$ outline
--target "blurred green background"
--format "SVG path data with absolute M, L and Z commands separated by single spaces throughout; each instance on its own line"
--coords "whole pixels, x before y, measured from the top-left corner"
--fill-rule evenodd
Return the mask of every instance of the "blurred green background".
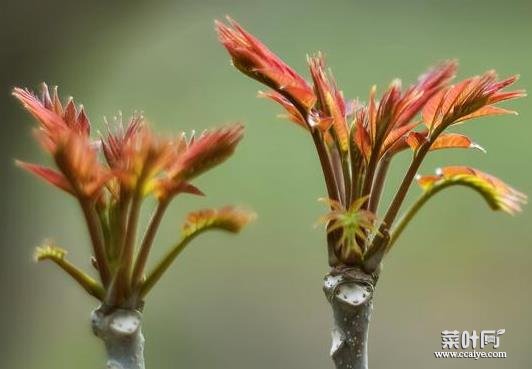
M 95 126 L 101 127 L 102 117 L 141 109 L 160 132 L 201 129 L 236 120 L 246 122 L 247 134 L 234 158 L 196 182 L 209 196 L 203 199 L 182 197 L 172 207 L 157 241 L 157 254 L 177 238 L 177 228 L 187 210 L 233 203 L 253 207 L 260 218 L 238 238 L 214 233 L 198 240 L 182 256 L 152 294 L 145 311 L 146 359 L 149 368 L 280 368 L 332 369 L 328 356 L 331 321 L 330 311 L 321 291 L 322 276 L 327 272 L 324 232 L 311 226 L 325 209 L 315 201 L 325 192 L 312 142 L 297 126 L 274 118 L 280 108 L 254 98 L 259 86 L 233 70 L 213 31 L 213 19 L 231 14 L 301 72 L 305 69 L 305 53 L 323 50 L 346 96 L 366 97 L 370 84 L 377 83 L 382 89 L 396 76 L 409 83 L 428 66 L 448 57 L 461 60 L 460 78 L 495 68 L 504 76 L 520 72 L 519 88 L 532 88 L 532 1 L 346 1 L 91 1 L 29 1 L 2 1 L 0 12 L 0 50 L 1 258 L 0 368 L 103 368 L 103 349 L 89 330 L 89 312 L 97 305 L 51 264 L 34 265 L 31 261 L 33 247 L 48 236 L 70 251 L 70 258 L 88 269 L 88 241 L 79 211 L 71 199 L 13 167 L 13 158 L 47 162 L 31 136 L 32 121 L 9 94 L 14 85 L 36 88 L 41 81 L 60 85 L 63 96 L 73 95 L 85 105 Z M 377 293 L 370 342 L 371 368 L 530 368 L 532 253 L 532 211 L 515 217 L 489 211 L 478 195 L 458 187 L 440 195 L 420 213 L 387 260 Z M 521 115 L 474 121 L 458 130 L 472 135 L 489 153 L 450 151 L 434 153 L 422 168 L 431 173 L 436 166 L 465 163 L 496 174 L 524 192 L 532 194 L 531 154 L 532 106 L 527 98 L 508 105 Z M 500 347 L 509 354 L 505 360 L 436 360 L 432 352 L 440 349 L 441 329 L 476 330 L 506 328 Z M 386 194 L 388 200 L 409 158 L 405 155 L 395 162 Z

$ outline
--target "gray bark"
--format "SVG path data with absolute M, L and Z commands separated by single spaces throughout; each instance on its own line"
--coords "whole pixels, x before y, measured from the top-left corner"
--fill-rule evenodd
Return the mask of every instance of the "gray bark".
M 357 268 L 348 268 L 339 270 L 334 269 L 324 278 L 324 292 L 332 308 L 334 319 L 334 327 L 332 331 L 332 343 L 330 355 L 337 369 L 368 369 L 368 338 L 369 324 L 373 307 L 372 301 L 376 281 L 375 277 L 364 272 Z
M 107 354 L 106 369 L 145 369 L 143 352 L 144 346 L 144 338 L 141 331 L 142 315 L 138 310 L 116 309 L 108 311 L 105 307 L 101 307 L 93 312 L 91 321 L 94 334 L 101 339 L 104 343 Z

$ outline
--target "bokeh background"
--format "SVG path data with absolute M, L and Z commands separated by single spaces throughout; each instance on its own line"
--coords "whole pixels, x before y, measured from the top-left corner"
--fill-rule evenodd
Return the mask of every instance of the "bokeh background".
M 36 88 L 41 81 L 60 85 L 63 96 L 73 95 L 85 105 L 96 127 L 102 127 L 102 117 L 141 110 L 162 132 L 205 128 L 239 119 L 247 124 L 246 137 L 233 159 L 196 182 L 209 195 L 203 199 L 181 197 L 171 209 L 157 241 L 156 254 L 175 240 L 185 211 L 200 207 L 236 203 L 254 208 L 261 217 L 239 237 L 214 234 L 201 238 L 183 254 L 149 299 L 145 314 L 146 358 L 149 368 L 281 368 L 332 369 L 328 356 L 331 321 L 330 311 L 321 291 L 322 276 L 327 272 L 324 232 L 311 226 L 325 209 L 315 201 L 325 191 L 311 140 L 299 127 L 275 118 L 280 108 L 254 98 L 259 86 L 233 70 L 213 31 L 213 20 L 230 13 L 299 70 L 305 71 L 305 54 L 322 49 L 347 96 L 364 96 L 373 82 L 383 88 L 396 76 L 408 83 L 430 65 L 447 58 L 461 59 L 460 78 L 495 68 L 502 75 L 521 73 L 519 87 L 532 89 L 532 3 L 528 1 L 421 0 L 417 1 L 192 1 L 2 1 L 0 8 L 0 61 L 1 263 L 0 368 L 102 368 L 104 351 L 89 329 L 89 312 L 97 305 L 51 264 L 34 265 L 31 260 L 33 248 L 48 236 L 70 251 L 70 259 L 88 269 L 88 242 L 78 209 L 71 199 L 13 167 L 13 158 L 47 162 L 31 136 L 31 120 L 10 95 L 10 88 L 18 85 Z M 370 340 L 370 360 L 373 368 L 530 368 L 532 253 L 532 211 L 513 217 L 489 211 L 478 195 L 457 187 L 439 195 L 417 217 L 386 262 L 377 294 Z M 489 153 L 450 151 L 434 153 L 422 168 L 425 173 L 440 165 L 467 163 L 498 175 L 528 194 L 532 194 L 532 105 L 525 99 L 509 104 L 520 116 L 478 120 L 458 130 L 472 135 Z M 505 328 L 500 349 L 508 352 L 507 360 L 436 360 L 432 352 L 439 350 L 441 329 L 475 330 Z M 389 199 L 409 158 L 405 155 L 396 160 L 385 196 Z M 411 198 L 420 191 L 413 187 Z

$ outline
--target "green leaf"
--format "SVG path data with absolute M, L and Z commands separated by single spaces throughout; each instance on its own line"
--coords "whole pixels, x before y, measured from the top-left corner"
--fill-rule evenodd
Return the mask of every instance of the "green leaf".
M 182 228 L 182 237 L 187 238 L 192 236 L 207 229 L 218 229 L 227 231 L 233 233 L 237 233 L 246 225 L 256 218 L 256 214 L 245 210 L 229 206 L 218 209 L 204 209 L 189 213 Z
M 436 175 L 422 176 L 418 177 L 418 182 L 425 192 L 436 192 L 446 187 L 453 185 L 461 185 L 469 187 L 477 191 L 486 201 L 493 210 L 498 210 L 503 211 L 509 214 L 514 214 L 521 211 L 521 205 L 525 204 L 527 200 L 527 196 L 513 188 L 499 179 L 493 176 L 473 168 L 462 166 L 450 166 L 439 169 Z

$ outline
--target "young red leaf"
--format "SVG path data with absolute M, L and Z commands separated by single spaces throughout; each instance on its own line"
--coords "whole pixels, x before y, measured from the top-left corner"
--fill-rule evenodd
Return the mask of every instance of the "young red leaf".
M 291 121 L 295 123 L 304 129 L 309 130 L 309 127 L 305 119 L 293 104 L 281 94 L 277 92 L 273 91 L 267 92 L 259 91 L 258 96 L 262 98 L 266 98 L 278 103 L 286 110 L 287 114 L 285 115 L 281 115 L 278 117 L 286 118 Z
M 71 133 L 61 141 L 57 142 L 56 153 L 55 151 L 54 158 L 58 167 L 68 181 L 75 194 L 81 197 L 96 198 L 100 192 L 108 181 L 114 177 L 115 173 L 107 168 L 103 167 L 99 162 L 94 145 L 90 142 L 88 137 L 77 135 L 79 134 Z
M 176 182 L 183 181 L 188 181 L 196 177 L 215 166 L 220 164 L 232 155 L 237 145 L 243 137 L 244 127 L 239 124 L 228 127 L 207 131 L 201 135 L 198 139 L 194 140 L 183 153 L 179 155 L 175 163 L 169 171 L 169 178 Z
M 124 128 L 121 113 L 114 123 L 113 131 L 107 122 L 107 128 L 108 132 L 106 137 L 101 140 L 103 153 L 106 160 L 110 167 L 116 169 L 123 169 L 123 167 L 128 160 L 127 156 L 128 156 L 132 146 L 132 142 L 140 133 L 144 126 L 144 117 L 139 114 L 132 116 Z
M 176 157 L 178 148 L 184 147 L 184 138 L 180 137 L 175 141 L 156 136 L 148 127 L 143 124 L 143 116 L 135 115 L 130 120 L 126 127 L 122 127 L 121 116 L 119 119 L 117 132 L 113 133 L 109 132 L 106 138 L 102 139 L 102 146 L 105 157 L 109 165 L 115 172 L 122 185 L 129 191 L 140 187 L 141 193 L 146 194 L 152 191 L 157 184 L 157 177 L 172 164 Z
M 50 183 L 70 193 L 77 195 L 91 197 L 95 196 L 106 182 L 112 177 L 111 172 L 105 169 L 99 164 L 94 146 L 90 141 L 90 123 L 82 106 L 77 107 L 71 97 L 65 106 L 61 104 L 56 87 L 51 97 L 47 84 L 43 84 L 41 99 L 26 89 L 15 88 L 12 93 L 36 119 L 39 123 L 38 138 L 47 151 L 51 153 L 62 174 L 48 168 L 26 163 L 19 163 L 23 168 L 39 176 Z
M 403 141 L 405 135 L 419 124 L 412 121 L 428 101 L 443 88 L 453 77 L 457 66 L 455 61 L 447 61 L 433 68 L 418 78 L 418 82 L 402 92 L 400 80 L 394 80 L 377 103 L 376 98 L 376 86 L 371 87 L 369 99 L 367 123 L 372 143 L 372 148 L 380 157 Z
M 411 130 L 415 128 L 421 123 L 419 122 L 413 122 L 399 127 L 392 130 L 385 140 L 381 150 L 381 155 L 382 155 L 395 145 L 397 144 L 397 142 L 403 138 L 407 138 L 409 134 L 416 133 Z
M 338 89 L 331 73 L 327 74 L 325 71 L 325 61 L 322 53 L 308 59 L 310 70 L 314 84 L 314 90 L 316 94 L 318 104 L 317 108 L 325 117 L 330 117 L 332 121 L 331 126 L 333 134 L 340 150 L 345 153 L 349 148 L 349 128 L 346 119 L 346 104 L 342 92 Z
M 231 56 L 235 67 L 248 76 L 270 87 L 284 96 L 293 103 L 308 111 L 312 108 L 316 100 L 313 90 L 305 80 L 290 67 L 271 51 L 260 41 L 241 27 L 238 23 L 230 18 L 228 18 L 228 25 L 218 21 L 215 22 L 216 30 L 220 40 Z
M 404 94 L 404 98 L 403 99 L 405 102 L 401 112 L 397 118 L 396 126 L 402 126 L 409 123 L 420 111 L 423 107 L 433 96 L 444 88 L 454 77 L 457 67 L 457 62 L 453 60 L 449 60 L 441 63 L 435 67 L 431 68 L 425 73 L 419 77 L 417 83 L 411 86 Z
M 62 190 L 74 195 L 74 191 L 68 181 L 64 176 L 64 175 L 50 168 L 45 167 L 38 165 L 17 160 L 16 165 L 33 174 L 37 176 L 47 182 L 57 187 Z
M 371 154 L 371 141 L 370 132 L 368 132 L 366 125 L 368 121 L 368 116 L 369 112 L 367 108 L 364 107 L 356 111 L 354 120 L 352 124 L 351 134 L 351 138 L 355 143 L 357 147 L 362 154 L 367 163 Z
M 47 84 L 42 83 L 42 96 L 40 99 L 27 89 L 15 88 L 12 93 L 34 117 L 39 123 L 40 127 L 39 134 L 39 138 L 44 147 L 49 151 L 53 152 L 58 141 L 62 139 L 63 135 L 73 133 L 87 137 L 90 132 L 90 123 L 84 111 L 83 106 L 77 107 L 71 97 L 64 108 L 61 103 L 57 91 L 55 87 L 51 97 Z
M 397 79 L 392 82 L 384 93 L 380 101 L 376 104 L 377 110 L 375 114 L 374 122 L 373 124 L 375 131 L 373 135 L 373 146 L 378 145 L 382 145 L 386 137 L 395 126 L 397 121 L 396 118 L 400 116 L 400 112 L 404 103 L 402 99 L 401 86 L 401 81 Z
M 483 107 L 472 113 L 456 120 L 456 123 L 477 118 L 490 116 L 505 115 L 517 115 L 518 113 L 514 111 L 490 105 Z
M 434 141 L 430 147 L 430 151 L 452 148 L 474 148 L 484 152 L 486 151 L 479 145 L 473 142 L 470 138 L 466 136 L 461 134 L 451 133 L 445 133 L 439 135 Z M 427 141 L 428 132 L 410 132 L 406 138 L 406 141 L 408 144 L 414 151 L 418 149 L 420 145 Z
M 439 127 L 438 131 L 444 130 L 447 126 L 470 119 L 483 116 L 506 114 L 514 114 L 514 112 L 507 110 L 494 107 L 493 104 L 506 100 L 513 99 L 520 97 L 525 96 L 524 91 L 520 90 L 508 92 L 502 92 L 501 90 L 514 83 L 517 79 L 515 76 L 499 82 L 494 71 L 488 71 L 484 75 L 473 77 L 463 81 L 458 84 L 438 93 L 430 99 L 423 109 L 423 121 L 431 131 Z
M 168 178 L 162 178 L 159 179 L 154 182 L 153 191 L 156 197 L 160 200 L 171 198 L 173 196 L 183 193 L 199 196 L 203 196 L 205 195 L 200 189 L 193 185 L 187 182 L 176 182 Z

